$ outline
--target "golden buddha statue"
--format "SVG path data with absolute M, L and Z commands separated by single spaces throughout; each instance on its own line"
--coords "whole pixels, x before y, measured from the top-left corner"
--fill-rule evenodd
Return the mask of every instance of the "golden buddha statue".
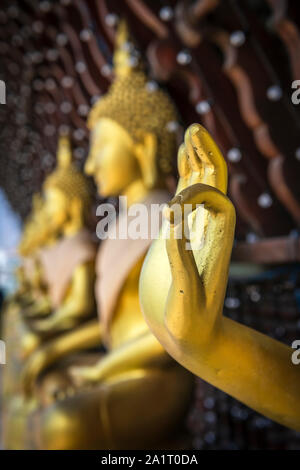
M 32 236 L 34 235 L 42 205 L 42 201 L 41 196 L 37 194 L 33 198 L 32 211 L 25 223 L 21 240 L 18 248 L 19 252 L 22 257 L 22 262 L 16 271 L 16 277 L 18 284 L 16 291 L 5 302 L 3 310 L 2 333 L 2 337 L 5 338 L 8 361 L 8 366 L 4 368 L 3 377 L 2 398 L 4 401 L 4 408 L 7 399 L 11 399 L 12 396 L 20 391 L 20 374 L 24 361 L 28 356 L 39 344 L 39 338 L 33 334 L 23 318 L 23 311 L 34 307 L 36 301 L 42 297 L 46 299 L 46 297 L 41 280 L 39 265 L 35 255 L 37 247 L 32 242 Z
M 186 131 L 184 144 L 180 147 L 178 155 L 178 167 L 180 175 L 176 196 L 171 201 L 164 214 L 170 229 L 170 238 L 155 240 L 148 253 L 142 271 L 140 282 L 140 296 L 143 312 L 150 328 L 167 352 L 188 370 L 264 415 L 292 429 L 300 430 L 300 408 L 299 403 L 300 369 L 292 361 L 293 349 L 267 336 L 222 315 L 235 227 L 235 210 L 227 195 L 227 168 L 220 151 L 210 135 L 201 125 L 194 124 Z M 179 205 L 182 209 L 185 204 L 191 204 L 194 212 L 199 204 L 204 204 L 206 218 L 204 225 L 204 243 L 201 249 L 189 250 L 185 247 L 190 234 L 182 234 L 183 217 L 174 220 L 174 206 Z M 203 235 L 198 232 L 198 239 Z
M 70 375 L 76 388 L 73 396 L 61 395 L 60 400 L 42 409 L 33 418 L 36 447 L 44 449 L 132 449 L 170 446 L 173 438 L 180 429 L 190 400 L 193 384 L 193 376 L 174 361 L 165 351 L 149 330 L 141 312 L 138 293 L 139 275 L 147 249 L 151 243 L 150 239 L 108 238 L 101 242 L 96 261 L 97 280 L 95 289 L 99 314 L 101 344 L 107 348 L 94 366 L 70 367 Z M 160 204 L 169 199 L 165 181 L 172 167 L 172 157 L 176 148 L 176 134 L 168 129 L 168 123 L 177 121 L 177 114 L 169 97 L 162 91 L 150 85 L 142 69 L 131 60 L 132 45 L 128 40 L 127 26 L 123 22 L 119 28 L 114 59 L 115 71 L 115 80 L 108 93 L 93 106 L 88 122 L 91 132 L 91 148 L 85 167 L 86 173 L 94 177 L 100 196 L 126 196 L 128 207 L 140 202 L 149 209 L 152 203 Z M 119 216 L 115 224 L 120 225 L 126 213 Z
M 64 362 L 80 364 L 80 360 L 72 360 L 71 354 L 97 345 L 99 341 L 98 321 L 92 320 L 95 313 L 94 290 L 94 263 L 96 247 L 85 227 L 91 206 L 90 186 L 85 176 L 80 173 L 72 163 L 70 144 L 67 137 L 60 137 L 58 149 L 58 167 L 46 180 L 43 186 L 42 196 L 35 200 L 32 213 L 26 225 L 20 247 L 20 251 L 24 258 L 22 273 L 23 282 L 17 297 L 19 306 L 14 316 L 5 314 L 4 329 L 4 338 L 7 345 L 7 365 L 4 370 L 3 385 L 4 417 L 4 443 L 6 448 L 30 448 L 32 444 L 27 442 L 27 431 L 28 419 L 32 412 L 44 402 L 48 403 L 54 400 L 62 388 L 66 389 L 69 385 L 64 368 Z M 86 331 L 89 336 L 86 341 Z

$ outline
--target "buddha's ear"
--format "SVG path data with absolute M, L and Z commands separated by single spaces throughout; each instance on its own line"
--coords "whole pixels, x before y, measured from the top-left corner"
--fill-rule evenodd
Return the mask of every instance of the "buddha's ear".
M 151 188 L 154 186 L 157 180 L 157 166 L 156 162 L 157 154 L 157 139 L 155 135 L 151 133 L 144 133 L 139 140 L 138 144 L 136 146 L 135 151 L 136 157 L 139 163 L 143 179 L 146 187 Z

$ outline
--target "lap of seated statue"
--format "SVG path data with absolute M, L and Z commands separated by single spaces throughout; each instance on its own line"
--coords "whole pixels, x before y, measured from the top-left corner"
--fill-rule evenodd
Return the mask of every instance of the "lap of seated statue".
M 174 432 L 186 413 L 186 408 L 190 398 L 193 384 L 193 377 L 189 373 L 175 363 L 171 363 L 163 369 L 154 368 L 133 370 L 118 375 L 89 390 L 83 390 L 75 395 L 56 402 L 46 408 L 35 411 L 30 418 L 29 428 L 34 430 L 32 438 L 37 448 L 44 449 L 124 449 L 153 448 L 168 439 Z M 150 403 L 156 404 L 149 410 Z

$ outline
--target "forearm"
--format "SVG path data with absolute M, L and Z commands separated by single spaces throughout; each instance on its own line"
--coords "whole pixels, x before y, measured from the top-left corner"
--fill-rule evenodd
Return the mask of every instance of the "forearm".
M 61 359 L 69 354 L 101 345 L 103 336 L 102 330 L 97 319 L 95 319 L 78 328 L 74 331 L 64 334 L 53 340 L 48 341 L 45 345 L 38 349 L 32 356 L 26 364 L 23 375 L 23 381 L 25 392 L 29 394 L 36 379 L 41 372 Z
M 93 312 L 95 305 L 93 293 L 94 283 L 94 278 L 93 263 L 88 263 L 83 265 L 78 266 L 75 270 L 70 284 L 70 288 L 68 294 L 59 308 L 52 313 L 48 318 L 32 322 L 31 326 L 34 331 L 38 333 L 57 333 L 68 330 L 75 327 L 84 319 L 88 318 Z
M 181 363 L 197 375 L 241 401 L 250 407 L 274 420 L 294 429 L 300 430 L 300 410 L 299 401 L 300 379 L 300 370 L 299 366 L 292 364 L 291 358 L 293 350 L 287 346 L 275 340 L 252 329 L 222 316 L 219 326 L 205 343 L 198 342 L 198 349 L 191 354 L 190 349 L 186 355 L 181 353 Z
M 170 361 L 170 358 L 158 341 L 148 330 L 145 334 L 138 338 L 112 352 L 104 358 L 100 360 L 97 366 L 99 369 L 99 380 L 109 379 L 109 377 L 136 369 L 142 369 L 149 366 L 154 367 L 166 364 Z
M 28 303 L 24 306 L 23 310 L 23 314 L 26 319 L 30 319 L 32 317 L 44 317 L 50 314 L 51 312 L 51 304 L 49 299 L 45 294 L 44 296 L 37 299 L 32 298 L 30 299 L 30 303 Z
M 98 319 L 94 319 L 77 328 L 75 331 L 69 332 L 49 342 L 44 348 L 45 352 L 48 356 L 48 361 L 55 361 L 68 354 L 82 350 L 88 349 L 94 347 L 101 346 L 103 335 Z
M 77 298 L 69 300 L 71 301 L 66 302 L 49 316 L 43 319 L 33 319 L 30 323 L 31 328 L 34 332 L 39 333 L 58 333 L 69 330 L 77 326 L 83 319 L 88 317 L 92 313 L 93 307 L 92 303 L 90 302 L 81 301 Z

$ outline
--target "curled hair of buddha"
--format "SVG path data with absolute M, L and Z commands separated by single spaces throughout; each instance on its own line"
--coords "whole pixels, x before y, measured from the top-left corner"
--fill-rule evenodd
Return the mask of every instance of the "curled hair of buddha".
M 46 179 L 44 183 L 44 189 L 47 189 L 51 187 L 55 187 L 61 191 L 67 199 L 79 198 L 83 204 L 83 208 L 84 212 L 89 211 L 91 204 L 91 188 L 88 179 L 76 167 L 72 161 L 72 157 L 70 141 L 67 136 L 60 136 L 58 144 L 57 157 L 57 167 Z

